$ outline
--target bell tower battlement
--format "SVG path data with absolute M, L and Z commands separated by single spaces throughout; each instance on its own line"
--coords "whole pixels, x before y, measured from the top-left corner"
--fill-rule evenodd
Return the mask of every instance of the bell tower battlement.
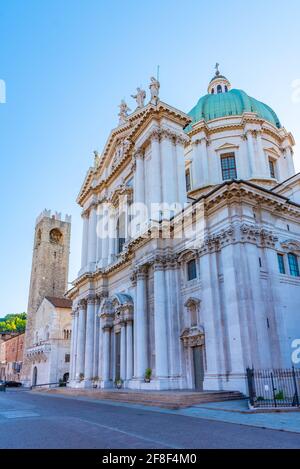
M 67 215 L 62 219 L 61 213 L 56 212 L 52 214 L 51 210 L 44 210 L 36 220 L 33 250 L 31 274 L 30 282 L 28 303 L 23 366 L 23 381 L 30 379 L 26 370 L 26 350 L 34 345 L 34 340 L 35 318 L 37 310 L 45 296 L 59 297 L 63 297 L 67 289 L 68 283 L 68 276 L 70 245 L 71 223 L 71 216 Z

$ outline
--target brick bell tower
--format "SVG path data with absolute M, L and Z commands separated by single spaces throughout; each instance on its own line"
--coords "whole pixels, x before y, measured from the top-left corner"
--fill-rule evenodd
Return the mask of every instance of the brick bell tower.
M 71 217 L 66 215 L 65 220 L 61 220 L 61 214 L 56 212 L 53 216 L 50 210 L 44 210 L 36 220 L 30 284 L 27 314 L 27 322 L 25 336 L 25 341 L 23 362 L 21 378 L 24 385 L 30 386 L 32 381 L 31 370 L 31 364 L 27 359 L 26 350 L 34 346 L 35 328 L 35 318 L 37 310 L 45 296 L 59 297 L 63 297 L 67 289 L 70 245 L 71 223 Z

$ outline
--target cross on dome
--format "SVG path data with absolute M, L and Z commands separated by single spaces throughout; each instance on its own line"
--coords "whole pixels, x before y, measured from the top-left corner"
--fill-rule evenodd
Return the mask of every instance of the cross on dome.
M 217 62 L 215 66 L 215 75 L 210 82 L 208 88 L 208 93 L 211 94 L 217 94 L 224 93 L 228 92 L 231 88 L 231 84 L 228 79 L 224 76 L 220 74 L 220 72 L 219 68 L 220 64 Z

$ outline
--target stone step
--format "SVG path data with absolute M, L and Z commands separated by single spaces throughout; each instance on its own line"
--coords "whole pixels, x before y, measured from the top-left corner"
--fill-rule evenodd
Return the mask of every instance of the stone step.
M 204 403 L 219 402 L 223 401 L 243 399 L 244 395 L 237 391 L 206 391 L 202 392 L 180 391 L 137 391 L 113 390 L 83 389 L 59 388 L 48 390 L 45 392 L 54 393 L 63 393 L 68 395 L 88 397 L 101 400 L 108 400 L 117 402 L 132 403 L 165 408 L 174 409 L 183 408 Z

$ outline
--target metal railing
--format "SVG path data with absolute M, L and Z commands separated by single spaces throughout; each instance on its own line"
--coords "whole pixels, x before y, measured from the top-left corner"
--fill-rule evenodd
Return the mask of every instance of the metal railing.
M 258 370 L 247 368 L 247 376 L 250 405 L 255 408 L 269 408 L 292 407 L 300 407 L 300 369 L 296 369 L 293 367 L 289 369 L 270 369 Z
M 36 384 L 31 386 L 30 388 L 32 389 L 40 387 L 65 387 L 67 385 L 67 381 L 62 381 L 58 382 L 50 383 Z

